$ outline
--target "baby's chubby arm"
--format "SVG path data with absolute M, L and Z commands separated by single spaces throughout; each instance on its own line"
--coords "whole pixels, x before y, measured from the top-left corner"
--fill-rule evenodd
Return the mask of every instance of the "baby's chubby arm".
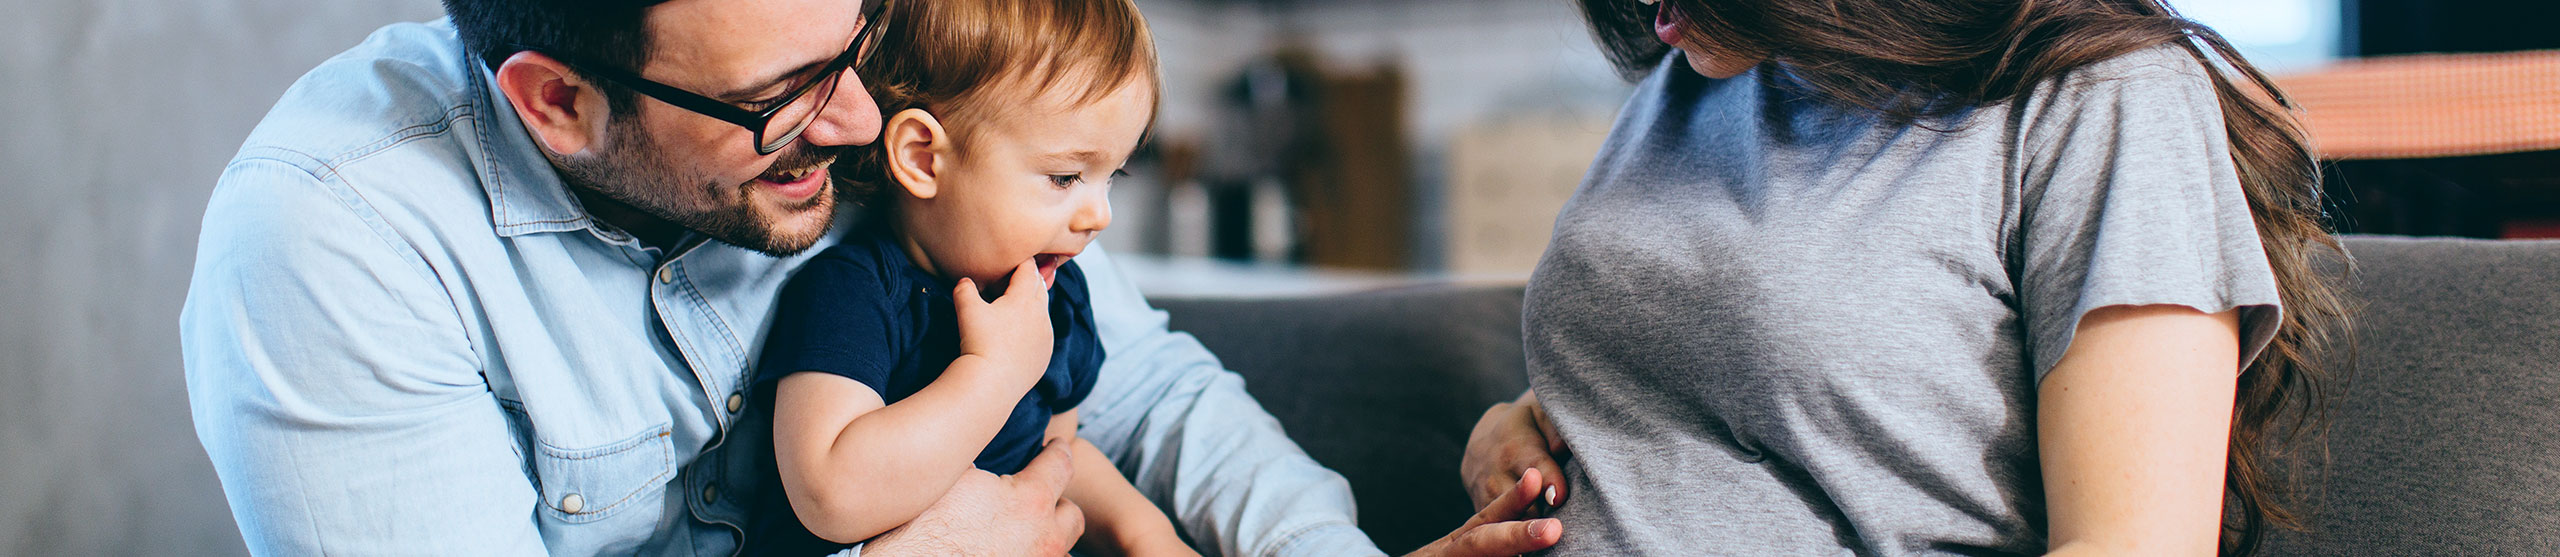
M 1168 517 L 1121 475 L 1114 464 L 1092 444 L 1076 436 L 1077 411 L 1072 410 L 1053 416 L 1044 437 L 1050 443 L 1071 443 L 1072 464 L 1075 470 L 1065 492 L 1066 497 L 1085 513 L 1087 532 L 1077 543 L 1076 550 L 1081 554 L 1104 556 L 1198 556 L 1182 539 Z
M 897 403 L 884 405 L 881 395 L 859 381 L 824 373 L 795 373 L 780 380 L 776 396 L 773 433 L 778 469 L 789 502 L 805 527 L 819 537 L 838 543 L 857 543 L 908 522 L 941 497 L 973 464 L 974 459 L 1002 428 L 1019 399 L 1042 379 L 1052 348 L 1047 290 L 1036 268 L 1027 261 L 1013 272 L 1004 295 L 992 302 L 984 301 L 974 283 L 964 278 L 954 290 L 961 353 L 936 381 Z

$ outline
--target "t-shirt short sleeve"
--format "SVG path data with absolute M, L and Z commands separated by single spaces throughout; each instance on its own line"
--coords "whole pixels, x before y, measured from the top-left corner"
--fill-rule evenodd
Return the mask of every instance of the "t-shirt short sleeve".
M 779 297 L 756 376 L 760 387 L 767 387 L 788 375 L 804 371 L 828 373 L 859 381 L 887 398 L 888 385 L 899 351 L 892 348 L 901 343 L 904 332 L 897 324 L 901 322 L 879 272 L 848 259 L 823 255 L 810 260 L 786 283 Z
M 2254 359 L 2273 337 L 2280 310 L 2278 292 L 2232 160 L 2218 100 L 2203 66 L 2174 47 L 2098 63 L 2047 85 L 2028 110 L 2019 216 L 2020 296 L 2035 377 L 2039 383 L 2066 351 L 2083 316 L 2107 306 L 2175 304 L 2213 313 L 2236 309 L 2241 311 L 2243 363 Z

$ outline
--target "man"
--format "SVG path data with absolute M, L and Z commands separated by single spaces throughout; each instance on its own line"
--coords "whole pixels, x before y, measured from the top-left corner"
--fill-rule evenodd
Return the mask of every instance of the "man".
M 767 443 L 743 391 L 778 285 L 805 256 L 830 243 L 839 210 L 824 169 L 838 155 L 877 136 L 880 118 L 852 68 L 864 48 L 887 48 L 862 32 L 877 0 L 447 0 L 448 21 L 390 26 L 303 77 L 252 134 L 220 179 L 208 208 L 181 332 L 195 424 L 253 552 L 292 554 L 733 554 Z M 1348 486 L 1302 453 L 1199 344 L 1169 330 L 1097 247 L 1086 255 L 1098 325 L 1110 356 L 1080 432 L 1101 447 L 1205 549 L 1227 554 L 1375 554 L 1353 524 Z M 1012 478 L 974 473 L 919 519 L 863 547 L 870 554 L 1057 554 L 1074 542 L 1082 516 L 1059 496 L 1069 472 L 1063 454 L 1045 454 Z M 1507 555 L 1554 543 L 1555 525 L 1478 520 L 1428 550 Z M 1517 506 L 1496 506 L 1487 517 L 1514 516 Z

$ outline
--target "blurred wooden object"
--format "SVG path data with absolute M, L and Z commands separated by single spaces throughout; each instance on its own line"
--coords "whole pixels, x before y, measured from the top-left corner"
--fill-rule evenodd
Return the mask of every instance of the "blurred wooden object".
M 2560 50 L 2520 52 L 2391 56 L 2350 61 L 2313 72 L 2279 78 L 2278 83 L 2302 109 L 2302 117 L 2316 151 L 2324 160 L 2402 159 L 2486 155 L 2560 149 Z
M 2279 84 L 2301 108 L 2301 117 L 2316 155 L 2332 164 L 2326 185 L 2338 228 L 2345 232 L 2496 238 L 2560 238 L 2560 49 L 2493 53 L 2401 55 L 2349 61 L 2322 70 L 2277 78 Z
M 1455 135 L 1449 149 L 1447 204 L 1447 270 L 1459 274 L 1526 273 L 1533 270 L 1548 243 L 1556 216 L 1577 189 L 1607 135 L 1611 121 L 1608 115 L 1555 114 L 1517 117 L 1473 125 Z
M 1382 64 L 1365 71 L 1323 73 L 1317 97 L 1321 143 L 1310 165 L 1294 175 L 1291 188 L 1302 227 L 1301 261 L 1315 266 L 1356 269 L 1399 270 L 1411 267 L 1414 212 L 1410 148 L 1406 134 L 1407 102 L 1405 73 L 1399 65 Z

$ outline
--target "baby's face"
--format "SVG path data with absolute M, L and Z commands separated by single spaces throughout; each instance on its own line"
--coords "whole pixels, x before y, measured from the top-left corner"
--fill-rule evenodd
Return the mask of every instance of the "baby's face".
M 1107 189 L 1139 142 L 1153 110 L 1151 92 L 1145 79 L 1135 79 L 1092 103 L 1078 104 L 1074 87 L 1056 87 L 1029 102 L 992 107 L 984 120 L 971 123 L 965 145 L 940 174 L 940 191 L 928 209 L 939 214 L 910 222 L 931 223 L 930 230 L 905 230 L 931 260 L 935 271 L 949 279 L 969 278 L 984 286 L 1002 285 L 1015 267 L 1027 260 L 1035 262 L 1046 284 L 1054 281 L 1056 269 L 1082 250 L 1112 221 Z

